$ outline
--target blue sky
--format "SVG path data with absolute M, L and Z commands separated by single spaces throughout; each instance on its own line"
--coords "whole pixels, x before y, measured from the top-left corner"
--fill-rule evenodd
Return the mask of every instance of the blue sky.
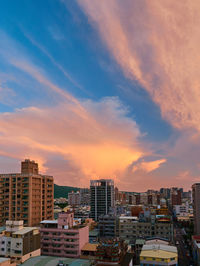
M 70 127 L 61 129 L 68 134 L 74 126 L 75 121 L 80 124 L 80 132 L 74 140 L 73 145 L 81 142 L 87 154 L 87 147 L 83 136 L 90 136 L 86 126 L 82 136 L 82 122 L 71 113 L 71 103 L 81 105 L 94 123 L 98 120 L 98 128 L 105 129 L 105 136 L 101 133 L 101 140 L 96 140 L 95 145 L 100 142 L 106 145 L 112 142 L 111 130 L 116 141 L 113 145 L 120 145 L 119 154 L 121 147 L 121 137 L 124 147 L 138 151 L 139 155 L 135 157 L 128 152 L 124 157 L 130 157 L 118 170 L 117 161 L 111 162 L 112 168 L 108 172 L 121 187 L 126 188 L 130 185 L 134 186 L 140 176 L 148 179 L 150 183 L 159 181 L 159 185 L 170 176 L 169 181 L 163 185 L 176 185 L 182 175 L 190 176 L 191 171 L 194 181 L 199 176 L 198 161 L 194 165 L 189 161 L 187 167 L 182 165 L 189 148 L 183 152 L 183 158 L 179 153 L 179 145 L 172 156 L 172 150 L 183 138 L 191 148 L 191 139 L 197 130 L 195 122 L 191 125 L 185 118 L 193 115 L 193 110 L 180 112 L 183 117 L 179 116 L 179 102 L 186 106 L 184 92 L 179 92 L 171 73 L 170 64 L 166 67 L 165 62 L 159 61 L 159 51 L 164 47 L 166 54 L 172 56 L 165 46 L 161 47 L 164 34 L 167 30 L 164 23 L 158 31 L 156 24 L 161 18 L 153 13 L 160 6 L 148 5 L 143 1 L 139 4 L 126 0 L 127 6 L 122 8 L 119 1 L 109 3 L 94 1 L 90 6 L 87 0 L 83 1 L 48 0 L 44 1 L 34 0 L 19 1 L 3 1 L 0 5 L 0 81 L 1 96 L 0 98 L 1 126 L 7 129 L 2 131 L 2 143 L 1 150 L 3 171 L 18 169 L 18 162 L 25 157 L 35 157 L 42 165 L 42 170 L 56 175 L 56 182 L 70 185 L 71 174 L 75 179 L 81 175 L 83 185 L 88 184 L 88 180 L 93 177 L 107 175 L 99 170 L 101 158 L 91 164 L 95 165 L 89 171 L 87 163 L 70 149 L 60 147 L 56 138 L 47 143 L 45 137 L 41 140 L 32 133 L 37 128 L 30 128 L 23 120 L 29 114 L 34 123 L 38 123 L 38 131 L 42 130 L 40 120 L 45 118 L 41 114 L 37 117 L 32 108 L 42 111 L 47 110 L 52 114 L 53 110 L 57 115 L 55 119 L 60 124 L 67 122 Z M 128 8 L 138 9 L 144 7 L 144 13 L 149 11 L 149 26 L 140 21 L 138 13 L 132 20 Z M 20 136 L 34 143 L 30 149 L 30 144 L 24 144 L 15 134 L 19 129 L 13 126 L 20 117 L 23 121 L 16 123 L 24 126 L 27 135 Z M 154 42 L 149 38 L 151 31 L 155 34 L 161 34 L 161 45 Z M 124 36 L 129 46 L 130 50 L 119 47 L 124 40 Z M 14 151 L 10 148 L 11 142 L 4 146 L 5 140 L 12 142 L 14 138 Z M 117 124 L 122 135 L 116 137 Z M 51 122 L 45 120 L 51 132 Z M 13 130 L 13 136 L 8 135 L 9 130 Z M 164 87 L 169 80 L 171 87 Z M 56 147 L 54 153 L 49 147 Z M 61 160 L 63 172 L 59 169 Z M 69 144 L 63 139 L 64 146 Z M 181 78 L 181 74 L 177 72 L 177 77 Z M 69 116 L 65 122 L 65 113 Z M 130 182 L 125 181 L 126 174 Z M 189 178 L 186 182 L 186 188 L 189 183 Z M 113 155 L 109 149 L 110 158 Z M 172 178 L 178 178 L 174 183 Z M 125 139 L 132 138 L 126 143 Z M 94 156 L 89 152 L 87 156 Z M 93 145 L 92 139 L 89 146 Z M 119 31 L 117 35 L 115 28 Z
M 11 39 L 16 43 L 31 60 L 45 71 L 52 81 L 79 98 L 90 98 L 96 100 L 109 96 L 118 96 L 130 110 L 130 116 L 133 116 L 143 131 L 147 133 L 149 138 L 162 140 L 168 138 L 171 133 L 172 128 L 168 123 L 161 118 L 160 111 L 142 87 L 137 82 L 133 83 L 125 77 L 120 69 L 103 46 L 99 37 L 88 22 L 87 18 L 80 9 L 75 2 L 70 2 L 68 8 L 60 1 L 21 1 L 20 5 L 14 0 L 11 6 L 8 0 L 6 1 L 0 11 L 1 34 L 6 36 L 2 38 Z M 10 83 L 17 95 L 21 94 L 25 101 L 33 101 L 34 95 L 27 87 L 23 88 L 23 84 Z M 27 82 L 31 82 L 28 76 L 9 66 L 6 59 L 1 62 L 2 73 L 17 76 L 22 76 Z M 2 112 L 14 107 L 1 103 L 1 108 Z M 38 92 L 35 96 L 35 103 L 40 96 Z M 126 94 L 122 88 L 131 92 L 131 100 L 130 94 Z M 64 70 L 71 78 L 67 78 L 63 72 Z M 63 71 L 57 67 L 56 64 L 58 64 Z M 4 49 L 8 40 L 5 40 Z M 21 107 L 20 102 L 17 107 Z

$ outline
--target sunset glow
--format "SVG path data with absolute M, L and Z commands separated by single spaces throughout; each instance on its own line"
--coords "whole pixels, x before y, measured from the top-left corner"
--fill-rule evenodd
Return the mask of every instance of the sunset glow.
M 192 183 L 200 181 L 200 48 L 200 18 L 199 14 L 200 4 L 199 0 L 187 1 L 159 0 L 155 1 L 85 0 L 69 1 L 65 0 L 49 1 L 22 1 L 20 10 L 15 2 L 12 8 L 5 0 L 0 11 L 1 23 L 0 32 L 0 168 L 2 173 L 10 171 L 19 171 L 19 162 L 27 157 L 39 163 L 40 171 L 54 176 L 55 183 L 61 185 L 88 187 L 90 179 L 101 178 L 113 178 L 120 189 L 130 191 L 142 191 L 181 184 L 184 188 L 189 189 Z

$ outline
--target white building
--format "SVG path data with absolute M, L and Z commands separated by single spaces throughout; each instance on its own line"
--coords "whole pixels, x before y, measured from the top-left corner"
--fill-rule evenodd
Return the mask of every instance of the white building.
M 68 204 L 72 206 L 80 205 L 81 201 L 81 197 L 79 192 L 75 192 L 73 191 L 70 193 L 68 193 Z
M 9 257 L 10 257 L 12 262 L 21 263 L 22 263 L 31 257 L 40 255 L 40 234 L 38 228 L 34 227 L 23 227 L 23 221 L 6 221 L 6 227 L 5 231 L 2 231 L 0 235 L 0 256 Z
M 189 214 L 189 205 L 187 201 L 183 206 L 183 204 L 181 205 L 174 205 L 173 208 L 175 216 L 188 216 Z

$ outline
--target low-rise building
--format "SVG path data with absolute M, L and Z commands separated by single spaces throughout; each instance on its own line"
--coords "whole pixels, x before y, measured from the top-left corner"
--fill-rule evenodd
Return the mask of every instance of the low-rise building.
M 138 217 L 127 216 L 123 216 L 119 217 L 119 236 L 121 239 L 128 240 L 134 243 L 137 238 L 144 238 L 144 239 L 152 237 L 156 237 L 163 238 L 170 241 L 173 239 L 173 225 L 170 217 L 161 215 L 155 215 L 157 216 L 152 216 L 150 220 L 145 221 L 141 221 Z
M 41 243 L 41 255 L 56 256 L 76 258 L 79 257 L 81 253 L 81 249 L 89 240 L 89 227 L 84 225 L 75 225 L 74 220 L 74 213 L 70 211 L 68 212 L 63 212 L 59 214 L 58 220 L 45 220 L 40 223 Z
M 38 228 L 34 227 L 24 227 L 23 225 L 23 221 L 6 221 L 6 227 L 5 231 L 1 233 L 0 238 L 0 256 L 9 257 L 11 258 L 11 262 L 13 262 L 22 263 L 31 257 L 40 255 L 40 236 Z
M 162 245 L 152 244 L 154 245 L 144 245 L 140 254 L 140 264 L 141 266 L 148 265 L 154 265 L 158 266 L 167 265 L 178 265 L 178 254 L 176 246 Z
M 99 243 L 99 244 L 96 249 L 96 265 L 105 265 L 109 266 L 110 265 L 121 266 L 125 266 L 132 265 L 133 254 L 129 253 L 128 252 L 128 243 L 127 245 L 126 241 L 119 241 L 115 239 L 110 239 L 112 240 L 105 240 Z
M 81 250 L 81 254 L 80 258 L 83 259 L 95 260 L 96 259 L 96 255 L 97 247 L 99 244 L 86 243 L 82 248 Z
M 107 214 L 109 215 L 101 215 L 99 218 L 98 226 L 99 230 L 99 236 L 102 238 L 114 238 L 118 236 L 118 227 L 119 221 L 118 217 L 114 216 L 115 215 L 111 215 Z

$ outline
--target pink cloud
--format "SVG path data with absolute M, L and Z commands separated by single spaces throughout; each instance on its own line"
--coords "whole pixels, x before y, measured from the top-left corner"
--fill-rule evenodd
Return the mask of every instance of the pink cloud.
M 200 130 L 200 62 L 199 57 L 200 49 L 199 45 L 200 41 L 200 33 L 199 29 L 200 21 L 200 17 L 198 11 L 200 8 L 200 3 L 198 0 L 190 1 L 179 1 L 169 0 L 147 1 L 143 0 L 137 1 L 128 0 L 124 1 L 112 0 L 92 0 L 78 0 L 79 4 L 88 16 L 91 24 L 97 28 L 110 53 L 121 67 L 127 77 L 133 80 L 138 80 L 144 88 L 148 91 L 152 98 L 160 107 L 162 115 L 166 119 L 175 127 L 180 128 L 191 127 Z

